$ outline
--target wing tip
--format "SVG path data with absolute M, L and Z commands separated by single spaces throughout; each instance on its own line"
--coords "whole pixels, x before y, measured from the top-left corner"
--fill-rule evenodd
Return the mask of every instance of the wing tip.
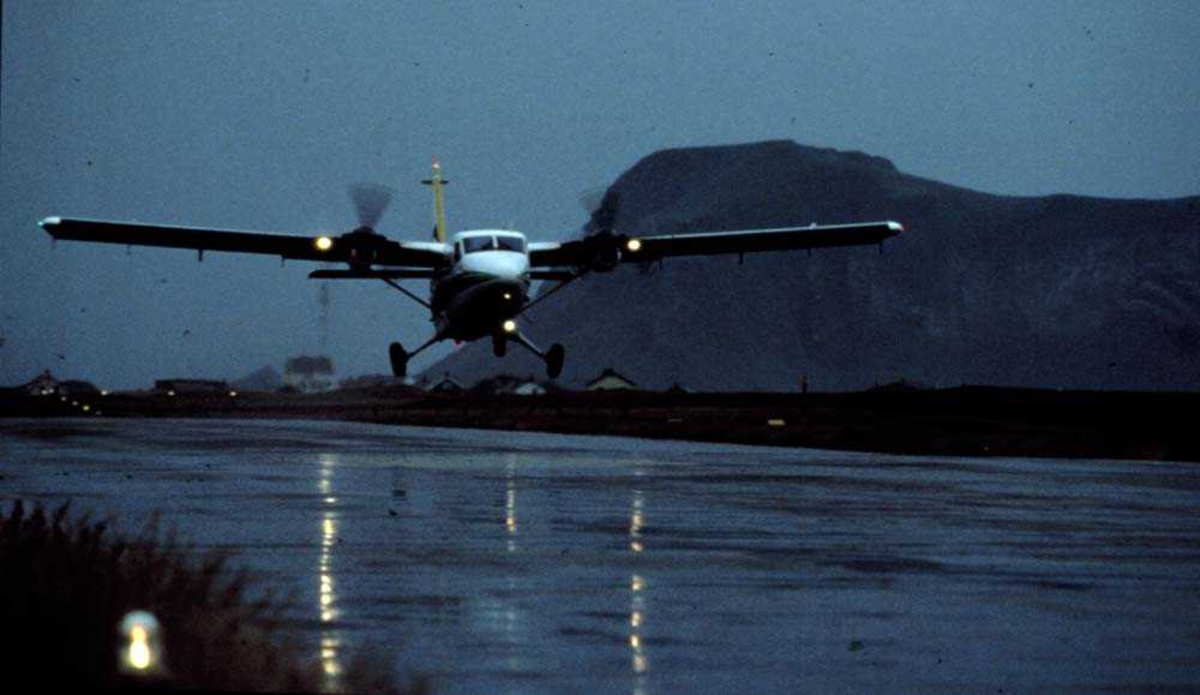
M 38 221 L 38 226 L 43 229 L 60 225 L 62 222 L 62 218 L 57 216 L 49 216 Z
M 886 223 L 889 230 L 894 234 L 898 234 L 905 231 L 904 227 L 901 223 L 894 221 L 889 221 Z

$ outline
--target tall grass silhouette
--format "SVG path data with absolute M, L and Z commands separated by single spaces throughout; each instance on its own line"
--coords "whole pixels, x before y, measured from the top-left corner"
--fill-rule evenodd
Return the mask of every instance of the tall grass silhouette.
M 173 532 L 163 532 L 156 517 L 137 536 L 127 537 L 110 528 L 112 522 L 71 515 L 68 502 L 49 512 L 39 503 L 30 510 L 19 500 L 0 519 L 0 593 L 5 681 L 32 684 L 39 690 L 105 690 L 147 686 L 172 690 L 317 692 L 325 685 L 319 661 L 282 627 L 291 601 L 264 587 L 247 570 L 233 568 L 229 552 L 198 552 L 180 543 Z M 138 683 L 118 669 L 119 624 L 126 612 L 146 609 L 162 624 L 165 669 L 154 683 Z M 342 680 L 342 689 L 353 692 L 398 692 L 385 663 L 370 655 L 352 658 Z

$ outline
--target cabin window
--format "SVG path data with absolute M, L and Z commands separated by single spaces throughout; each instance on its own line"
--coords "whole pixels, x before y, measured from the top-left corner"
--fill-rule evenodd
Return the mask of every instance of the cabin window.
M 462 253 L 467 254 L 487 250 L 500 250 L 525 253 L 525 243 L 523 238 L 514 236 L 476 236 L 463 238 L 461 242 L 462 248 Z
M 524 241 L 521 237 L 507 236 L 497 236 L 498 248 L 502 250 L 524 253 Z
M 470 237 L 464 238 L 462 242 L 464 249 L 464 253 L 473 253 L 478 251 L 493 250 L 495 247 L 494 237 L 488 236 L 481 236 L 477 237 Z

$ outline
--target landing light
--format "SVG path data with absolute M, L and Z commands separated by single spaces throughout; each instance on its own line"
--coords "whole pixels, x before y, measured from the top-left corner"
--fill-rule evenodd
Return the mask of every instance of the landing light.
M 640 250 L 642 243 L 639 239 L 634 238 L 627 241 L 626 246 L 627 250 L 631 252 L 636 252 Z
M 509 320 L 505 320 L 502 326 L 505 332 L 510 333 L 515 333 L 517 329 L 517 325 L 514 320 L 510 319 Z
M 325 252 L 330 250 L 333 245 L 333 240 L 328 236 L 322 235 L 315 238 L 313 243 L 315 248 L 319 251 Z

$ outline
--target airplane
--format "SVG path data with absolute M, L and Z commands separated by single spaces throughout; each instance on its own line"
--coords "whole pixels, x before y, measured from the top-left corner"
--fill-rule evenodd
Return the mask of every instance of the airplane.
M 374 230 L 391 197 L 387 188 L 363 186 L 351 189 L 361 225 L 338 236 L 319 234 L 307 236 L 50 216 L 37 223 L 55 240 L 194 249 L 201 261 L 206 251 L 277 255 L 285 259 L 347 264 L 346 269 L 318 269 L 308 277 L 325 280 L 380 280 L 430 310 L 434 335 L 410 353 L 398 342 L 390 343 L 389 356 L 394 376 L 406 377 L 410 359 L 443 339 L 466 342 L 491 337 L 495 356 L 503 357 L 511 340 L 541 358 L 551 380 L 561 376 L 566 349 L 557 342 L 544 352 L 519 330 L 517 318 L 584 274 L 611 272 L 622 264 L 659 262 L 668 257 L 750 253 L 881 244 L 905 229 L 896 221 L 641 236 L 613 231 L 618 199 L 611 189 L 593 216 L 593 234 L 566 242 L 528 242 L 521 232 L 503 229 L 479 229 L 456 232 L 447 243 L 443 187 L 448 184 L 435 157 L 430 178 L 421 182 L 433 190 L 435 219 L 432 241 L 394 241 Z M 412 278 L 431 281 L 428 302 L 399 283 Z M 556 282 L 552 288 L 531 299 L 530 284 L 539 280 Z

